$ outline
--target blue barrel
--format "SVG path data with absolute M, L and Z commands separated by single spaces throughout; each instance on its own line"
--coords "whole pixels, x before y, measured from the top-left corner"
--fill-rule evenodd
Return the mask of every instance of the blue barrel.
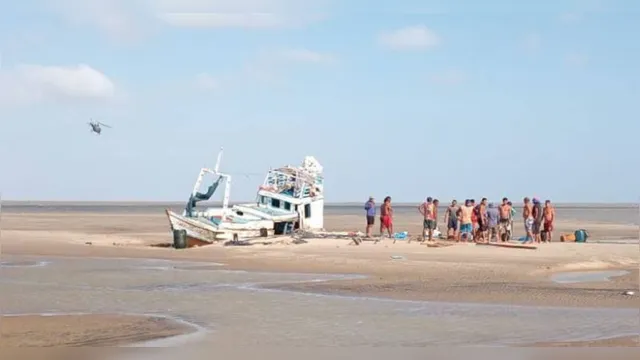
M 587 238 L 587 234 L 586 230 L 583 229 L 579 229 L 574 232 L 575 238 L 575 242 L 579 242 L 582 243 L 586 242 Z

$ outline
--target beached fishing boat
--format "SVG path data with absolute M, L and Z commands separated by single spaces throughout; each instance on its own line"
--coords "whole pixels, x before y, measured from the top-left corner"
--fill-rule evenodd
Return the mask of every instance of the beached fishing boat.
M 214 169 L 202 168 L 197 179 L 184 211 L 181 215 L 168 209 L 166 211 L 172 230 L 186 230 L 187 247 L 210 244 L 219 240 L 238 239 L 285 234 L 297 229 L 313 231 L 322 230 L 324 223 L 323 167 L 313 156 L 307 156 L 300 166 L 286 166 L 269 170 L 263 182 L 259 187 L 256 196 L 256 202 L 229 206 L 229 197 L 231 182 L 231 175 L 219 172 L 222 153 L 221 149 Z M 221 207 L 208 208 L 203 210 L 196 210 L 196 203 L 210 199 L 222 183 L 224 183 L 224 192 Z M 198 192 L 207 173 L 218 178 L 208 188 L 206 192 Z

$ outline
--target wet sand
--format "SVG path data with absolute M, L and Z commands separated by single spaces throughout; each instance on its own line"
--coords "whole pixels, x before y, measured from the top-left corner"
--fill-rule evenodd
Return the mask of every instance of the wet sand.
M 537 343 L 530 346 L 537 347 L 605 347 L 640 347 L 640 335 L 636 336 L 629 336 L 619 337 L 607 339 L 588 341 L 558 342 Z
M 329 239 L 313 240 L 303 245 L 274 244 L 237 247 L 217 245 L 180 251 L 149 246 L 171 241 L 167 220 L 162 213 L 135 214 L 117 213 L 102 214 L 88 213 L 2 213 L 2 254 L 86 257 L 117 257 L 174 259 L 221 263 L 228 269 L 284 272 L 362 274 L 367 279 L 335 281 L 324 283 L 301 283 L 285 285 L 279 287 L 299 291 L 413 300 L 425 300 L 547 306 L 640 308 L 638 267 L 640 255 L 638 245 L 557 243 L 540 245 L 537 251 L 481 247 L 470 244 L 461 244 L 440 248 L 431 248 L 415 243 L 384 241 L 377 244 L 366 242 L 359 246 L 350 245 L 348 240 Z M 99 321 L 88 317 L 55 317 L 20 321 L 3 318 L 2 331 L 14 339 L 13 343 L 3 346 L 30 346 L 94 344 L 109 346 L 176 334 L 185 329 L 163 328 L 161 322 L 114 316 Z M 572 284 L 556 284 L 549 280 L 552 274 L 565 271 L 601 270 L 602 269 L 629 269 L 630 274 L 607 281 Z M 325 221 L 327 229 L 360 230 L 360 217 L 327 215 Z M 612 232 L 620 236 L 631 235 L 634 225 L 578 224 L 587 229 L 596 228 L 603 233 Z M 415 226 L 415 215 L 396 218 L 397 228 Z M 535 346 L 583 346 L 602 342 L 544 343 Z M 627 337 L 619 340 L 606 340 L 616 346 L 632 346 Z M 29 331 L 36 331 L 30 340 L 14 340 Z M 622 295 L 627 290 L 637 291 L 635 296 Z
M 118 315 L 61 315 L 51 316 L 26 315 L 22 316 L 0 316 L 0 348 L 17 347 L 109 347 L 140 343 L 151 340 L 160 339 L 193 332 L 192 328 L 165 318 Z

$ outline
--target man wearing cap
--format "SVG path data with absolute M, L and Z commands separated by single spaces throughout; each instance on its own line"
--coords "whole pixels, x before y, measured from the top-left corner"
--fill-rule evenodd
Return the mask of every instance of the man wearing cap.
M 419 211 L 423 216 L 423 241 L 425 240 L 432 241 L 433 230 L 435 230 L 436 226 L 435 216 L 436 216 L 432 197 L 427 197 L 424 203 L 419 206 Z
M 372 228 L 375 222 L 376 210 L 374 198 L 370 196 L 368 201 L 365 204 L 364 208 L 366 211 L 366 218 L 367 222 L 366 229 L 366 235 L 367 237 L 371 237 Z

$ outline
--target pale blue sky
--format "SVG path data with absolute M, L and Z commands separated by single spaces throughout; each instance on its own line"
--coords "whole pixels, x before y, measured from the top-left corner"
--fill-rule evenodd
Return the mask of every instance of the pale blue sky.
M 315 155 L 325 168 L 327 201 L 364 201 L 369 194 L 405 202 L 419 202 L 427 195 L 448 199 L 538 196 L 561 202 L 603 202 L 636 201 L 640 191 L 640 153 L 636 146 L 640 127 L 640 1 L 561 0 L 544 2 L 498 1 L 228 0 L 30 0 L 4 4 L 0 16 L 0 188 L 5 198 L 51 200 L 186 200 L 201 165 L 213 166 L 219 146 L 226 148 L 222 169 L 232 173 L 262 173 L 272 166 L 300 162 L 305 155 Z M 235 176 L 231 200 L 251 200 L 263 176 Z M 99 137 L 90 133 L 86 123 L 91 116 L 112 126 Z

